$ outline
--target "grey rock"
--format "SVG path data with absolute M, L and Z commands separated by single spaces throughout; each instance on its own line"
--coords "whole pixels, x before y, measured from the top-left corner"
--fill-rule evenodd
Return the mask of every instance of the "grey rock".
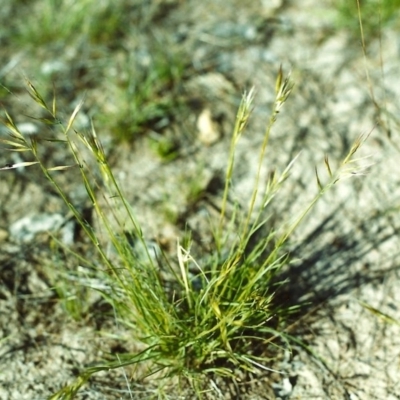
M 33 240 L 36 234 L 43 232 L 54 232 L 60 229 L 63 224 L 65 220 L 61 214 L 53 213 L 55 214 L 44 213 L 40 213 L 42 214 L 37 214 L 23 217 L 15 222 L 10 226 L 10 233 L 11 237 L 18 241 L 23 242 L 28 242 Z

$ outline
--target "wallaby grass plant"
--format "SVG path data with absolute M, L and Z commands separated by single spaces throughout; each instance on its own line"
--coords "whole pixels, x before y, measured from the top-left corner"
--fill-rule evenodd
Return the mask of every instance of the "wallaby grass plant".
M 200 396 L 201 389 L 196 382 L 196 375 L 210 373 L 233 377 L 236 369 L 269 371 L 276 350 L 290 342 L 291 338 L 288 328 L 289 316 L 299 308 L 276 303 L 274 296 L 284 282 L 278 283 L 279 272 L 288 262 L 285 245 L 289 237 L 325 192 L 342 179 L 362 172 L 354 156 L 365 138 L 359 137 L 336 171 L 325 157 L 328 182 L 322 182 L 317 172 L 317 193 L 304 210 L 292 219 L 281 221 L 281 226 L 276 229 L 267 227 L 271 202 L 287 179 L 295 160 L 282 172 L 275 171 L 269 176 L 266 187 L 262 187 L 262 169 L 272 128 L 293 87 L 289 77 L 284 77 L 281 69 L 276 80 L 276 97 L 260 151 L 253 190 L 247 210 L 235 207 L 228 213 L 228 195 L 231 191 L 236 150 L 251 113 L 254 90 L 245 93 L 238 111 L 231 142 L 219 220 L 212 227 L 214 241 L 211 252 L 198 260 L 192 256 L 190 238 L 184 243 L 177 241 L 176 260 L 171 260 L 161 254 L 154 256 L 135 217 L 135 211 L 127 201 L 111 170 L 104 150 L 94 128 L 88 134 L 74 130 L 74 121 L 82 105 L 78 104 L 68 121 L 64 124 L 58 117 L 55 96 L 50 106 L 32 84 L 28 82 L 29 95 L 48 114 L 41 119 L 44 124 L 52 124 L 52 136 L 23 136 L 10 114 L 6 112 L 3 122 L 9 131 L 9 139 L 1 139 L 11 150 L 30 153 L 33 160 L 5 166 L 3 169 L 37 165 L 62 198 L 100 256 L 102 267 L 93 265 L 96 275 L 102 281 L 101 285 L 86 284 L 99 292 L 113 308 L 118 319 L 131 329 L 133 338 L 147 346 L 139 354 L 119 354 L 98 366 L 85 369 L 74 382 L 54 394 L 51 399 L 71 399 L 95 372 L 146 363 L 146 376 L 159 372 L 164 376 L 178 376 L 188 378 L 194 385 Z M 71 174 L 77 170 L 100 225 L 107 235 L 107 240 L 87 222 L 58 181 L 57 175 L 62 169 Z M 49 166 L 41 156 L 40 149 L 44 141 L 56 142 L 72 155 L 73 161 L 70 165 Z M 160 270 L 171 275 L 173 283 L 167 287 L 160 274 Z M 85 160 L 80 148 L 82 144 L 91 155 L 92 161 Z M 266 232 L 257 243 L 252 243 L 255 232 Z M 107 242 L 112 244 L 114 252 L 110 255 Z M 141 249 L 132 245 L 132 235 Z M 93 173 L 92 160 L 97 166 L 97 172 Z

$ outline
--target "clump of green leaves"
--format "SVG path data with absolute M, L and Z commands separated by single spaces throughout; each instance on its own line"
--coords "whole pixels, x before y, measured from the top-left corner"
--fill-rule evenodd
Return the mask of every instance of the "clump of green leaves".
M 26 137 L 19 131 L 11 116 L 7 112 L 3 121 L 9 131 L 9 138 L 2 140 L 11 150 L 29 152 L 33 159 L 17 165 L 7 165 L 7 169 L 22 166 L 39 165 L 43 173 L 58 192 L 97 251 L 103 267 L 95 267 L 104 284 L 96 289 L 112 306 L 119 320 L 132 330 L 133 337 L 146 345 L 146 349 L 137 354 L 118 354 L 101 365 L 84 370 L 76 381 L 57 392 L 51 399 L 71 399 L 94 373 L 144 362 L 148 364 L 147 375 L 162 371 L 165 376 L 177 375 L 190 378 L 201 372 L 232 376 L 238 368 L 250 371 L 269 370 L 277 339 L 288 341 L 287 322 L 294 309 L 286 305 L 277 303 L 275 295 L 279 287 L 276 277 L 287 262 L 285 244 L 292 233 L 326 191 L 346 176 L 359 173 L 354 157 L 363 139 L 358 139 L 337 170 L 332 169 L 327 157 L 325 161 L 329 181 L 322 183 L 317 173 L 317 193 L 306 208 L 292 219 L 280 221 L 281 225 L 277 230 L 267 228 L 269 206 L 289 176 L 294 160 L 280 173 L 276 171 L 270 174 L 266 186 L 262 185 L 262 169 L 272 128 L 293 87 L 289 77 L 284 77 L 280 69 L 276 83 L 276 96 L 260 150 L 253 191 L 246 210 L 230 206 L 228 199 L 231 191 L 236 151 L 251 114 L 254 90 L 245 93 L 238 111 L 230 148 L 220 215 L 213 229 L 213 243 L 208 253 L 196 259 L 192 254 L 189 234 L 182 245 L 178 239 L 175 260 L 169 260 L 165 257 L 154 257 L 135 218 L 135 211 L 127 202 L 112 172 L 104 150 L 94 128 L 87 135 L 73 130 L 73 124 L 82 103 L 78 105 L 65 125 L 58 118 L 55 99 L 50 107 L 32 84 L 28 83 L 29 93 L 47 114 L 43 121 L 54 121 L 53 136 L 46 139 L 61 144 L 72 156 L 73 162 L 69 165 L 48 167 L 40 155 L 41 141 L 35 136 Z M 77 171 L 102 228 L 114 249 L 113 256 L 107 251 L 105 242 L 94 228 L 88 224 L 57 179 L 57 170 Z M 79 148 L 82 144 L 91 155 L 101 181 L 95 181 L 92 164 L 86 163 Z M 161 277 L 160 269 L 171 276 L 171 283 L 167 287 Z M 254 243 L 254 235 L 260 231 L 265 233 Z M 262 345 L 263 353 L 256 353 L 257 345 Z M 139 245 L 132 246 L 132 235 Z

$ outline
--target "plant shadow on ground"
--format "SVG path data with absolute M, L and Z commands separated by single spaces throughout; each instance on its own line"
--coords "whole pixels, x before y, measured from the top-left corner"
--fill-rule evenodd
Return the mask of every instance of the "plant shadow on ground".
M 390 270 L 397 269 L 397 265 L 393 265 L 395 259 L 391 258 L 377 268 L 373 268 L 367 261 L 355 268 L 365 256 L 378 249 L 398 234 L 400 227 L 387 225 L 386 215 L 378 215 L 363 222 L 344 235 L 338 235 L 329 243 L 315 246 L 319 237 L 323 237 L 338 228 L 339 221 L 333 213 L 325 219 L 318 228 L 306 238 L 306 243 L 314 243 L 310 246 L 304 245 L 291 251 L 294 256 L 308 251 L 313 254 L 305 257 L 296 265 L 291 267 L 282 277 L 296 276 L 296 284 L 287 288 L 290 293 L 290 297 L 299 301 L 306 292 L 310 302 L 314 304 L 331 299 L 342 294 L 348 293 L 357 288 L 368 283 L 381 280 Z M 362 231 L 363 235 L 358 234 Z
M 393 251 L 393 244 L 400 231 L 400 222 L 391 221 L 386 212 L 376 212 L 367 217 L 362 221 L 355 222 L 349 226 L 348 221 L 344 222 L 343 215 L 339 212 L 345 208 L 345 203 L 340 205 L 320 222 L 304 239 L 299 245 L 294 247 L 289 250 L 292 263 L 282 270 L 276 280 L 285 282 L 277 291 L 275 299 L 279 304 L 296 305 L 302 304 L 300 308 L 292 317 L 292 325 L 289 324 L 288 333 L 302 339 L 297 343 L 308 352 L 308 346 L 318 334 L 318 330 L 313 323 L 323 318 L 333 318 L 334 303 L 344 294 L 345 298 L 368 284 L 378 285 L 382 284 L 391 272 L 399 272 L 400 251 Z M 386 258 L 380 258 L 376 263 L 376 256 L 383 253 L 388 243 L 392 249 Z M 329 365 L 322 362 L 327 372 L 340 382 L 340 378 Z M 320 361 L 319 354 L 311 351 L 310 354 Z M 353 328 L 348 327 L 351 336 Z

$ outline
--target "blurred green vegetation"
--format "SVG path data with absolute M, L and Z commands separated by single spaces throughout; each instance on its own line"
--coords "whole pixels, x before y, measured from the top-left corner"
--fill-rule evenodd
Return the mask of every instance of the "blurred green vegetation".
M 190 57 L 177 37 L 165 32 L 171 32 L 168 16 L 172 8 L 169 1 L 151 2 L 139 0 L 79 0 L 5 0 L 0 11 L 0 42 L 2 58 L 9 61 L 0 71 L 0 83 L 17 95 L 24 90 L 21 74 L 26 76 L 41 88 L 45 98 L 51 99 L 55 87 L 60 109 L 69 110 L 84 96 L 87 108 L 95 117 L 104 132 L 109 132 L 114 138 L 129 140 L 148 130 L 162 131 L 184 107 L 182 84 L 185 68 L 190 62 Z M 8 101 L 9 93 L 1 91 L 0 100 Z M 19 76 L 9 72 L 15 70 Z M 20 86 L 14 86 L 20 80 Z
M 381 28 L 391 24 L 396 24 L 398 20 L 400 5 L 400 0 L 360 0 L 359 2 L 364 33 L 370 37 L 378 36 L 381 32 Z M 348 0 L 340 0 L 333 2 L 333 6 L 338 8 L 337 26 L 341 29 L 346 29 L 354 36 L 359 38 L 360 32 L 359 13 L 357 0 L 350 1 Z

